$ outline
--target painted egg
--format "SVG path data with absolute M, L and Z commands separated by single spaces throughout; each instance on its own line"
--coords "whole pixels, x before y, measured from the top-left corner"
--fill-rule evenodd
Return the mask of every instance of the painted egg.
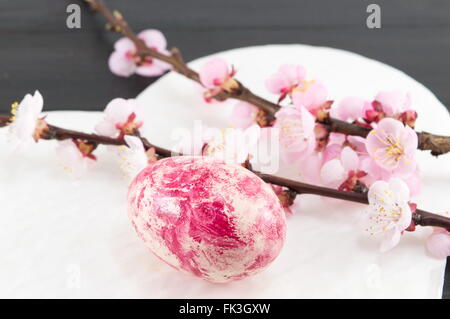
M 271 187 L 254 174 L 241 166 L 226 164 L 219 160 L 208 157 L 182 156 L 163 159 L 152 164 L 139 173 L 130 186 L 128 197 L 129 216 L 137 234 L 156 256 L 175 268 L 213 282 L 226 282 L 243 278 L 258 273 L 269 265 L 278 255 L 284 243 L 286 231 L 285 213 Z

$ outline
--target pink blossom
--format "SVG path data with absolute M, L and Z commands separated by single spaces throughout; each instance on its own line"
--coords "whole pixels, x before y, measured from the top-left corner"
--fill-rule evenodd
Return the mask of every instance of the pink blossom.
M 143 169 L 151 162 L 156 161 L 156 157 L 149 158 L 150 153 L 146 152 L 141 139 L 135 136 L 125 135 L 124 139 L 128 147 L 124 146 L 119 147 L 117 154 L 119 158 L 120 163 L 120 167 L 125 175 L 129 177 L 133 178 Z
M 281 66 L 277 72 L 271 78 L 267 79 L 265 83 L 268 90 L 272 93 L 281 95 L 279 101 L 283 100 L 286 96 L 291 94 L 294 89 L 302 84 L 305 78 L 306 72 L 303 66 L 297 65 L 291 65 L 287 64 Z
M 359 159 L 357 154 L 351 147 L 345 146 L 342 150 L 339 155 L 332 159 L 328 161 L 322 166 L 320 174 L 323 184 L 334 188 L 338 188 L 346 181 L 349 176 L 350 172 L 358 170 L 359 164 Z
M 341 153 L 343 147 L 342 144 L 334 143 L 329 143 L 325 148 L 322 153 L 323 162 L 325 163 L 329 161 L 339 157 Z
M 387 116 L 384 112 L 380 103 L 376 101 L 372 101 L 372 103 L 365 105 L 363 109 L 363 118 L 368 127 L 372 127 L 370 123 L 377 123 Z
M 381 104 L 382 109 L 386 115 L 390 117 L 396 114 L 401 113 L 411 108 L 412 103 L 410 94 L 406 92 L 394 91 L 390 91 L 386 92 L 381 92 L 376 95 L 375 100 Z
M 95 156 L 92 154 L 93 148 L 91 145 L 85 143 L 78 140 L 65 140 L 58 143 L 56 150 L 56 154 L 59 161 L 67 172 L 71 174 L 76 177 L 80 177 L 84 175 L 92 166 L 96 160 Z
M 229 92 L 233 92 L 234 90 L 238 89 L 239 85 L 237 81 L 233 77 L 236 71 L 231 67 L 231 71 L 226 61 L 218 57 L 216 57 L 209 60 L 201 69 L 199 73 L 200 81 L 203 86 L 209 90 L 204 93 L 204 99 L 208 102 L 218 94 L 223 91 Z
M 411 107 L 411 97 L 409 93 L 393 91 L 395 92 L 380 92 L 372 103 L 364 105 L 363 116 L 366 123 L 376 123 L 382 120 L 383 118 L 388 117 L 394 118 L 399 120 L 403 123 L 412 127 L 413 127 L 417 118 L 417 114 Z
M 353 122 L 358 119 L 364 117 L 363 111 L 365 107 L 371 104 L 363 99 L 356 97 L 347 97 L 342 100 L 338 103 L 336 107 L 332 107 L 330 111 L 330 115 L 335 118 L 345 121 Z
M 322 83 L 314 81 L 304 81 L 292 91 L 292 100 L 295 107 L 304 107 L 311 112 L 314 113 L 315 109 L 319 108 L 327 102 L 327 89 Z
M 19 104 L 16 103 L 12 105 L 12 124 L 9 125 L 9 131 L 12 142 L 15 148 L 19 148 L 34 140 L 36 143 L 40 137 L 48 127 L 48 126 L 41 114 L 43 107 L 43 98 L 37 89 L 33 95 L 27 94 Z
M 117 98 L 110 101 L 104 111 L 105 117 L 95 128 L 98 133 L 106 136 L 123 138 L 126 135 L 134 134 L 143 124 L 142 107 L 133 99 L 126 100 L 121 98 Z
M 418 138 L 416 133 L 409 126 L 405 126 L 399 121 L 389 118 L 385 118 L 378 123 L 377 127 L 370 132 L 366 139 L 366 150 L 377 165 L 391 173 L 407 177 L 414 171 L 416 166 L 415 155 L 418 144 Z
M 410 191 L 410 196 L 413 197 L 419 195 L 421 191 L 421 186 L 420 170 L 417 164 L 414 171 L 408 176 L 403 176 L 399 174 L 395 174 L 381 167 L 369 156 L 361 156 L 361 169 L 368 173 L 363 179 L 366 185 L 370 185 L 374 182 L 378 180 L 382 180 L 387 181 L 394 177 L 401 178 L 407 185 Z
M 245 129 L 249 127 L 254 124 L 255 124 L 258 113 L 258 108 L 250 103 L 240 101 L 234 105 L 231 117 L 232 124 L 238 128 Z
M 275 114 L 276 118 L 274 126 L 275 128 L 279 129 L 281 156 L 286 163 L 291 163 L 300 161 L 312 154 L 316 145 L 315 133 L 314 135 L 315 119 L 304 107 L 295 108 L 291 107 L 283 107 Z
M 287 215 L 292 215 L 293 213 L 292 209 L 291 208 L 293 205 L 296 197 L 295 193 L 294 193 L 288 189 L 283 189 L 283 187 L 274 184 L 270 184 L 274 192 L 280 201 L 280 203 L 284 211 Z
M 411 197 L 413 197 L 419 195 L 422 189 L 421 176 L 420 170 L 418 165 L 416 165 L 416 168 L 413 173 L 409 176 L 405 178 L 405 176 L 403 179 L 408 186 L 410 193 Z
M 233 78 L 235 72 L 233 68 L 230 69 L 226 61 L 218 57 L 216 57 L 209 60 L 201 69 L 199 73 L 200 81 L 203 86 L 209 90 L 205 96 L 205 98 L 212 98 L 223 90 L 224 91 L 231 92 L 239 87 L 238 83 Z
M 303 181 L 312 184 L 317 184 L 321 183 L 320 177 L 320 173 L 322 165 L 322 156 L 321 158 L 322 153 L 313 151 L 311 154 L 303 158 L 299 169 L 302 182 Z
M 426 246 L 429 252 L 434 256 L 438 258 L 445 258 L 450 256 L 450 232 L 447 230 L 442 228 L 434 227 L 433 233 L 428 237 L 426 242 Z
M 135 73 L 140 75 L 149 77 L 161 75 L 170 68 L 170 65 L 162 61 L 150 57 L 146 57 L 145 61 L 140 61 L 140 58 L 136 56 L 136 45 L 129 39 L 125 37 L 118 40 L 114 45 L 115 50 L 111 55 L 109 59 L 109 66 L 111 71 L 115 74 L 120 76 L 127 77 Z M 145 42 L 146 46 L 156 51 L 166 55 L 170 55 L 166 48 L 166 40 L 163 34 L 159 30 L 149 29 L 141 32 L 136 36 Z
M 365 142 L 366 144 L 366 139 L 362 137 L 358 136 L 353 136 L 349 135 L 351 136 L 346 136 L 346 142 L 357 152 L 359 156 L 368 154 L 367 152 Z
M 406 125 L 410 126 L 410 127 L 414 128 L 417 117 L 418 116 L 416 111 L 412 110 L 407 110 L 403 112 L 396 115 L 395 118 L 397 119 Z
M 368 194 L 369 205 L 368 209 L 369 219 L 372 225 L 366 230 L 373 234 L 384 233 L 384 238 L 379 249 L 383 252 L 391 249 L 399 243 L 402 232 L 410 226 L 412 218 L 411 208 L 409 204 L 410 193 L 406 184 L 401 179 L 393 178 L 389 182 L 381 181 L 376 181 L 370 188 Z

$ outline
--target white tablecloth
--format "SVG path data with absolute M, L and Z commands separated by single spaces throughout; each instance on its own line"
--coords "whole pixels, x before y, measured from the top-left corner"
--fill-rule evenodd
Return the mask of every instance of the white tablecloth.
M 299 298 L 330 297 L 441 298 L 445 261 L 432 258 L 424 249 L 424 241 L 431 229 L 422 229 L 404 236 L 399 246 L 385 254 L 378 253 L 378 242 L 365 233 L 360 221 L 364 205 L 325 200 L 312 196 L 302 196 L 296 201 L 295 215 L 288 217 L 287 241 L 281 255 L 265 272 L 251 278 L 223 285 L 209 283 L 175 271 L 148 252 L 131 228 L 126 211 L 126 184 L 113 157 L 103 147 L 96 153 L 99 159 L 97 166 L 90 175 L 80 180 L 70 179 L 57 163 L 54 150 L 56 141 L 41 141 L 20 154 L 9 154 L 4 130 L 0 131 L 0 226 L 0 297 L 89 297 L 184 298 Z M 349 95 L 371 98 L 380 90 L 402 89 L 411 91 L 414 105 L 420 115 L 416 128 L 450 135 L 449 114 L 430 91 L 403 73 L 383 64 L 345 51 L 299 45 L 279 45 L 237 49 L 218 54 L 236 66 L 238 78 L 258 94 L 274 99 L 264 88 L 264 82 L 282 63 L 299 63 L 305 65 L 311 77 L 321 79 L 329 88 L 330 98 L 336 100 Z M 138 98 L 147 108 L 144 133 L 153 143 L 170 148 L 174 143 L 170 135 L 178 128 L 192 129 L 195 120 L 202 120 L 205 125 L 227 127 L 230 104 L 208 105 L 203 102 L 193 83 L 176 74 L 168 74 L 148 88 Z M 436 159 L 421 151 L 419 159 L 423 173 L 423 192 L 416 200 L 421 208 L 441 213 L 449 208 L 448 183 L 450 176 L 449 154 Z M 90 132 L 102 115 L 98 112 L 49 112 L 49 123 Z M 191 63 L 197 70 L 204 58 Z M 295 172 L 287 170 L 284 174 L 295 176 Z

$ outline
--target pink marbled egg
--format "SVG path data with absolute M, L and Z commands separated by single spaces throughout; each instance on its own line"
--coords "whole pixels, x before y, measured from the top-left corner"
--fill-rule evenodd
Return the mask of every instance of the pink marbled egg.
M 269 265 L 278 255 L 283 245 L 286 232 L 285 214 L 271 187 L 254 174 L 241 166 L 226 164 L 219 160 L 208 157 L 183 156 L 163 159 L 147 167 L 135 178 L 130 187 L 128 196 L 129 216 L 133 226 L 139 236 L 153 253 L 170 265 L 176 268 L 213 282 L 225 282 L 239 279 L 258 273 Z

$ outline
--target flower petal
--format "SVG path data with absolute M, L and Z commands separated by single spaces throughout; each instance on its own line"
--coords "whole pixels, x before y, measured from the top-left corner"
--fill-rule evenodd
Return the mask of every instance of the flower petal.
M 341 100 L 337 106 L 332 108 L 330 111 L 331 116 L 340 119 L 344 121 L 348 121 L 352 122 L 357 119 L 363 117 L 363 109 L 367 103 L 365 100 L 358 97 L 348 97 Z
M 359 159 L 357 153 L 351 148 L 347 146 L 342 149 L 341 156 L 340 155 L 341 161 L 343 166 L 346 171 L 355 170 L 357 170 L 359 166 Z
M 133 42 L 128 38 L 127 37 L 123 37 L 121 38 L 115 42 L 114 47 L 115 50 L 119 52 L 124 53 L 135 50 L 135 46 Z
M 346 172 L 339 159 L 334 159 L 327 162 L 323 165 L 321 170 L 320 173 L 321 179 L 324 184 L 333 187 L 338 187 L 346 178 Z
M 136 69 L 136 66 L 133 60 L 128 58 L 125 54 L 125 53 L 118 51 L 114 51 L 110 56 L 108 62 L 109 67 L 112 73 L 113 73 L 119 76 L 128 77 L 134 73 Z
M 249 103 L 240 101 L 234 105 L 231 117 L 232 124 L 238 128 L 245 129 L 255 123 L 255 119 L 258 111 L 257 107 Z
M 380 252 L 385 252 L 391 249 L 396 246 L 399 242 L 401 237 L 401 232 L 399 231 L 395 228 L 391 228 L 385 232 L 385 236 L 380 246 Z
M 411 105 L 411 98 L 410 94 L 406 92 L 394 91 L 387 92 L 380 92 L 374 99 L 379 102 L 382 106 L 384 112 L 389 116 L 391 116 L 395 114 L 400 113 L 408 109 L 410 109 Z
M 410 194 L 409 189 L 406 183 L 402 180 L 398 178 L 391 178 L 388 183 L 388 186 L 394 195 L 396 201 L 400 204 L 404 204 L 408 202 L 410 198 Z
M 140 32 L 137 36 L 145 42 L 148 47 L 156 49 L 158 51 L 165 50 L 167 45 L 167 42 L 165 37 L 161 31 L 154 29 L 148 29 Z
M 153 60 L 152 63 L 149 63 L 138 66 L 137 67 L 135 72 L 139 75 L 149 77 L 154 77 L 159 76 L 163 74 L 167 71 L 167 68 L 160 66 L 162 65 L 155 64 L 156 60 Z
M 292 97 L 293 104 L 298 108 L 302 106 L 311 111 L 313 109 L 321 105 L 326 102 L 327 94 L 327 90 L 323 84 L 314 82 L 316 83 L 311 84 L 309 88 L 304 91 L 299 91 L 297 90 L 293 92 Z
M 434 256 L 438 258 L 445 258 L 450 256 L 450 233 L 443 229 L 439 228 L 433 232 L 428 238 L 426 242 L 426 246 L 429 252 Z
M 229 76 L 229 71 L 228 64 L 222 58 L 216 57 L 209 60 L 201 69 L 199 73 L 201 83 L 207 88 L 213 88 L 217 86 L 217 81 L 222 81 Z

